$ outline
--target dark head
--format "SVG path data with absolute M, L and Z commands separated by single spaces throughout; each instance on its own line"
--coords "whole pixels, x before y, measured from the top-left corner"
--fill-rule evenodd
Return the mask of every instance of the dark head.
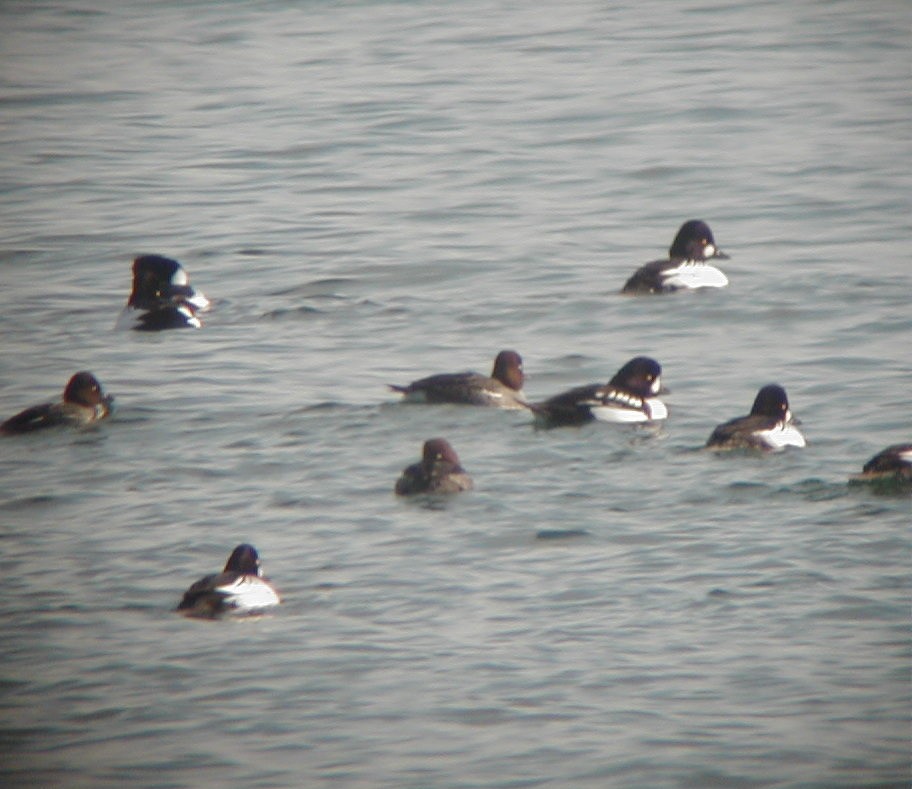
M 713 258 L 726 259 L 730 257 L 717 248 L 712 232 L 707 223 L 701 220 L 689 220 L 681 226 L 669 250 L 669 255 L 671 259 L 698 261 L 703 261 Z
M 435 438 L 426 441 L 423 446 L 422 465 L 427 469 L 431 469 L 436 463 L 441 462 L 449 463 L 455 466 L 459 466 L 460 462 L 457 454 L 448 441 L 442 438 Z
M 784 388 L 777 384 L 769 384 L 760 389 L 755 399 L 750 412 L 752 416 L 760 415 L 786 421 L 790 418 L 789 404 Z
M 63 402 L 90 407 L 94 407 L 106 403 L 107 400 L 104 395 L 100 384 L 92 373 L 83 370 L 73 375 L 66 385 L 63 396 Z
M 625 389 L 643 398 L 653 397 L 659 394 L 661 390 L 661 367 L 658 362 L 651 358 L 642 356 L 631 359 L 616 373 L 609 383 L 613 386 Z
M 160 307 L 167 303 L 186 304 L 192 308 L 203 309 L 208 306 L 208 300 L 190 286 L 188 275 L 179 262 L 173 259 L 157 255 L 144 255 L 136 258 L 133 263 L 133 289 L 128 302 L 128 306 L 143 309 Z
M 491 377 L 499 381 L 514 391 L 521 391 L 525 381 L 522 359 L 517 352 L 510 350 L 503 350 L 496 357 Z
M 234 572 L 246 575 L 260 575 L 258 552 L 251 544 L 240 544 L 234 549 L 227 562 L 224 568 L 224 572 Z

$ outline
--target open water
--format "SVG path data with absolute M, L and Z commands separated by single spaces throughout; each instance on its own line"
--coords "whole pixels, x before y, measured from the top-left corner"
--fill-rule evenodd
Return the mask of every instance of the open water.
M 0 440 L 0 622 L 0 783 L 10 787 L 905 787 L 910 784 L 911 500 L 848 487 L 847 478 L 884 445 L 911 439 L 912 7 L 904 0 L 608 2 L 174 2 L 0 2 L 0 416 L 57 396 L 73 371 L 91 369 L 118 400 L 115 416 L 97 429 Z M 502 347 L 521 351 L 532 399 L 609 377 L 633 354 L 662 362 L 670 417 L 658 432 L 607 425 L 536 432 L 525 414 L 456 407 L 402 406 L 385 387 L 436 372 L 488 368 Z M 178 257 L 214 304 L 203 329 L 148 335 L 111 330 L 129 290 L 131 258 L 146 251 Z M 285 599 L 275 614 L 241 621 L 187 621 L 171 611 L 190 582 L 220 567 L 237 542 L 252 541 Z M 683 220 L 705 218 L 729 260 L 727 290 L 659 298 L 624 298 L 616 292 L 636 267 L 663 254 Z M 715 424 L 747 412 L 758 387 L 782 382 L 809 441 L 807 449 L 763 457 L 700 452 Z M 434 435 L 447 436 L 476 480 L 476 491 L 440 502 L 401 501 L 391 493 L 396 476 Z

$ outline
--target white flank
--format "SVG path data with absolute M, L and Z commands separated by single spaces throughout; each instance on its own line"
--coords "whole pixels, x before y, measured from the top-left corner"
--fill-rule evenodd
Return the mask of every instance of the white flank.
M 724 287 L 728 285 L 728 279 L 722 271 L 711 265 L 703 263 L 686 262 L 673 269 L 666 270 L 663 274 L 663 285 L 676 288 L 698 289 L 704 287 Z
M 196 317 L 190 309 L 184 306 L 180 306 L 177 311 L 185 316 L 187 320 L 187 324 L 195 328 L 201 328 L 202 325 L 200 320 Z
M 625 408 L 619 405 L 614 406 L 610 405 L 601 404 L 590 406 L 591 414 L 598 420 L 615 423 L 632 423 L 648 421 L 648 417 L 643 410 L 629 407 Z
M 262 579 L 255 576 L 242 576 L 230 584 L 224 585 L 216 588 L 217 591 L 228 596 L 228 603 L 236 608 L 244 610 L 267 607 L 279 604 L 280 598 L 274 589 Z
M 756 435 L 773 450 L 781 450 L 788 446 L 792 446 L 802 448 L 806 446 L 806 442 L 804 437 L 794 424 L 780 423 L 768 430 L 762 431 L 758 431 Z
M 666 419 L 668 415 L 668 412 L 666 407 L 662 401 L 656 398 L 651 398 L 646 401 L 651 414 L 651 421 Z

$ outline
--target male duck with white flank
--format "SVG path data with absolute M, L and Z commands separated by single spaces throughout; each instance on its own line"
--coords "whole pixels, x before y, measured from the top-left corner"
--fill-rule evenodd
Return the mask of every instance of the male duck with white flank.
M 709 261 L 730 259 L 728 255 L 718 249 L 708 224 L 700 220 L 689 220 L 681 226 L 670 248 L 668 259 L 657 260 L 642 266 L 628 279 L 621 292 L 634 295 L 668 293 L 680 290 L 695 290 L 703 288 L 720 288 L 728 285 L 728 278 Z
M 536 424 L 545 427 L 579 425 L 595 420 L 622 423 L 653 422 L 667 418 L 667 408 L 657 396 L 662 392 L 661 367 L 657 361 L 649 357 L 640 356 L 630 360 L 615 374 L 607 384 L 590 384 L 577 387 L 530 406 L 536 416 Z

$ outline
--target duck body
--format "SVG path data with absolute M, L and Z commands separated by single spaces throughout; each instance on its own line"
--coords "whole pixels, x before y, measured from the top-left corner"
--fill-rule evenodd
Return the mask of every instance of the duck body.
M 444 438 L 434 438 L 424 443 L 421 461 L 405 468 L 395 484 L 395 494 L 405 496 L 419 494 L 451 494 L 471 490 L 474 486 L 473 480 L 463 468 L 456 452 Z
M 855 475 L 850 479 L 850 483 L 867 483 L 876 491 L 888 494 L 900 494 L 912 492 L 912 443 L 901 443 L 889 446 L 875 455 L 865 463 L 860 474 Z
M 240 544 L 234 549 L 222 571 L 205 576 L 190 586 L 184 594 L 176 610 L 187 616 L 212 618 L 231 613 L 254 613 L 279 604 L 281 600 L 278 593 L 269 581 L 262 576 L 258 553 L 252 545 Z
M 107 417 L 111 413 L 113 400 L 112 396 L 104 394 L 101 385 L 92 373 L 83 371 L 73 375 L 66 385 L 61 402 L 50 402 L 29 407 L 6 420 L 0 426 L 0 433 L 9 435 L 32 432 L 47 428 L 63 426 L 84 427 Z
M 197 315 L 209 309 L 210 303 L 206 297 L 190 285 L 189 277 L 179 261 L 159 255 L 143 255 L 135 258 L 132 268 L 133 277 L 132 290 L 125 307 L 117 321 L 115 328 L 142 331 L 157 331 L 179 328 L 199 328 L 203 325 Z
M 501 351 L 496 358 L 491 376 L 487 376 L 472 371 L 436 374 L 416 380 L 405 386 L 389 385 L 392 390 L 402 394 L 406 402 L 434 404 L 449 403 L 501 408 L 511 410 L 520 410 L 528 407 L 523 394 L 524 376 L 521 357 L 514 351 Z
M 769 384 L 760 389 L 753 404 L 750 414 L 730 420 L 716 427 L 708 439 L 706 446 L 712 449 L 751 449 L 767 451 L 780 451 L 788 447 L 802 448 L 806 446 L 806 441 L 798 426 L 790 410 L 787 396 L 784 388 L 777 384 Z
M 652 422 L 666 419 L 668 414 L 667 408 L 657 396 L 662 390 L 660 364 L 649 357 L 634 357 L 619 370 L 606 385 L 597 383 L 575 387 L 531 406 L 539 426 L 547 427 L 580 425 L 596 420 L 617 423 L 631 423 Z
M 621 292 L 625 294 L 638 295 L 670 293 L 681 290 L 696 290 L 704 288 L 721 288 L 728 285 L 728 277 L 709 261 L 716 260 L 727 260 L 729 256 L 717 248 L 711 229 L 703 220 L 689 220 L 681 226 L 669 250 L 669 258 L 650 262 L 642 266 L 627 280 Z

